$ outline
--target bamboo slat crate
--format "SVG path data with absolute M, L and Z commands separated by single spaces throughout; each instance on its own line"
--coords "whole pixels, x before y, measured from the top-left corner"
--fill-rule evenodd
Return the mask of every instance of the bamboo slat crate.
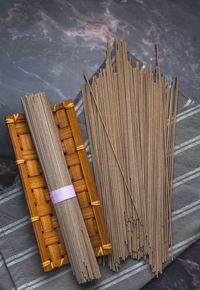
M 50 197 L 45 180 L 31 137 L 25 117 L 23 114 L 6 115 L 5 118 L 16 157 L 16 162 L 18 166 L 30 215 L 31 222 L 32 222 L 44 271 L 49 271 L 68 263 L 68 258 L 54 210 L 50 200 Z M 77 196 L 82 213 L 96 256 L 108 255 L 111 251 L 111 244 L 109 243 L 97 193 L 92 173 L 85 149 L 75 112 L 72 100 L 67 100 L 62 103 L 52 107 L 55 123 L 57 126 L 62 146 L 66 161 Z

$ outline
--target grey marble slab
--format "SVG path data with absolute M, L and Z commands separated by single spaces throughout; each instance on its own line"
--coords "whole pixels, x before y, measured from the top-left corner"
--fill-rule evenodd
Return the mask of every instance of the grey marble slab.
M 0 0 L 0 120 L 1 124 L 0 137 L 0 156 L 5 157 L 11 156 L 12 152 L 8 142 L 8 135 L 2 118 L 5 114 L 18 112 L 22 111 L 20 96 L 38 91 L 43 91 L 47 92 L 52 103 L 58 102 L 67 97 L 75 98 L 78 93 L 83 82 L 83 72 L 90 76 L 95 72 L 104 59 L 106 45 L 113 41 L 114 37 L 124 37 L 127 41 L 130 52 L 145 64 L 154 62 L 154 44 L 158 43 L 163 72 L 172 77 L 179 74 L 181 82 L 181 91 L 192 98 L 199 99 L 200 77 L 200 69 L 199 64 L 200 52 L 199 48 L 200 42 L 199 26 L 200 10 L 200 2 L 187 0 L 180 1 L 166 0 L 134 0 L 108 0 L 104 1 L 86 0 L 65 1 L 65 0 L 36 1 L 18 0 Z

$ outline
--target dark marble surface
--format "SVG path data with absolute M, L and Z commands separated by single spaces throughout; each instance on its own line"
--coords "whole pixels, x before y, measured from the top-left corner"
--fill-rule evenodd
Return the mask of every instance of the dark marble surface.
M 200 0 L 110 0 L 101 1 L 89 0 L 33 0 L 0 0 L 0 120 L 1 124 L 0 135 L 0 188 L 6 187 L 13 182 L 16 172 L 13 155 L 6 128 L 3 122 L 3 115 L 22 111 L 19 96 L 39 91 L 47 92 L 52 103 L 61 101 L 66 97 L 74 98 L 78 93 L 83 82 L 83 72 L 90 76 L 94 73 L 103 61 L 105 56 L 105 48 L 108 43 L 112 43 L 114 37 L 122 37 L 127 40 L 129 51 L 145 64 L 154 62 L 154 43 L 158 44 L 160 53 L 162 69 L 169 77 L 180 76 L 180 88 L 183 93 L 193 99 L 200 100 L 200 68 L 199 64 L 200 52 Z M 152 282 L 144 288 L 145 290 L 156 289 L 200 289 L 200 242 L 198 242 L 166 269 L 162 277 Z
M 11 185 L 14 181 L 16 177 L 17 167 L 13 159 L 11 158 L 0 158 L 0 190 L 5 188 Z
M 149 284 L 142 288 L 142 290 L 158 290 L 156 289 L 163 290 L 200 290 L 200 240 L 189 248 L 182 254 L 171 264 L 165 270 L 161 277 L 157 279 L 152 280 Z
M 130 52 L 145 63 L 154 62 L 154 44 L 158 43 L 163 71 L 173 78 L 177 73 L 180 77 L 182 92 L 192 98 L 199 98 L 200 76 L 199 58 L 200 54 L 200 36 L 198 32 L 200 21 L 200 1 L 190 0 L 175 1 L 171 0 L 114 0 L 97 1 L 93 0 L 75 0 L 71 1 L 61 0 L 0 0 L 1 7 L 0 13 L 0 120 L 2 125 L 4 114 L 22 111 L 19 96 L 26 94 L 30 94 L 37 91 L 46 91 L 49 95 L 51 102 L 57 102 L 67 97 L 75 98 L 83 81 L 83 71 L 90 77 L 104 60 L 106 44 L 112 42 L 114 37 L 124 37 L 127 41 Z M 11 156 L 12 152 L 10 143 L 8 147 L 8 137 L 4 124 L 0 134 L 1 141 L 0 152 L 1 156 Z

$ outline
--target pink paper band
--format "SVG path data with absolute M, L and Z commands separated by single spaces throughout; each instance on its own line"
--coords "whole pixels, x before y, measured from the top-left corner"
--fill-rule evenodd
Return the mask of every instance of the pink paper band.
M 61 188 L 59 188 L 50 192 L 50 196 L 53 204 L 56 204 L 64 200 L 65 200 L 75 197 L 76 195 L 73 185 L 67 185 L 69 186 L 65 186 Z

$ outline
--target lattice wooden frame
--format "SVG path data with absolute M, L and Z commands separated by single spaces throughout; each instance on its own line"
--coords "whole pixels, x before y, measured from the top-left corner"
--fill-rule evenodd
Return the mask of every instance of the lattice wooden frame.
M 7 125 L 15 154 L 27 203 L 41 258 L 42 266 L 46 272 L 59 267 L 68 263 L 68 259 L 66 251 L 55 213 L 52 206 L 47 188 L 45 179 L 40 166 L 24 114 L 14 114 L 5 116 L 5 121 Z M 90 165 L 88 160 L 73 104 L 72 100 L 67 100 L 62 103 L 53 106 L 52 109 L 54 116 L 56 126 L 57 125 L 62 146 L 66 161 L 78 199 L 82 213 L 96 256 L 106 255 L 111 253 L 111 245 L 108 240 L 104 221 Z

